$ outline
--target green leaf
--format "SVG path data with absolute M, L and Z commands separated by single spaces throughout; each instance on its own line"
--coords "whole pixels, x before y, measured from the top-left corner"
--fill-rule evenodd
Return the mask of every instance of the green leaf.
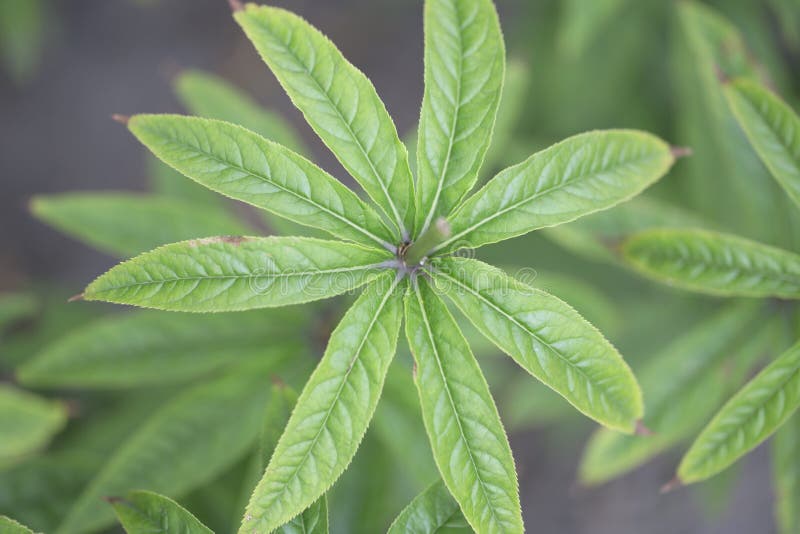
M 678 469 L 678 478 L 685 484 L 693 483 L 710 477 L 726 468 L 770 436 L 794 413 L 800 404 L 800 342 L 780 356 L 765 368 L 725 404 L 697 438 L 683 458 Z
M 4 328 L 19 320 L 29 317 L 35 313 L 38 307 L 37 299 L 33 295 L 25 293 L 6 293 L 0 295 L 0 329 Z
M 146 311 L 107 317 L 80 328 L 57 340 L 17 369 L 17 378 L 22 383 L 34 387 L 95 388 L 141 387 L 153 384 L 166 384 L 193 379 L 229 365 L 251 362 L 268 362 L 275 369 L 303 350 L 297 344 L 281 341 L 282 336 L 296 336 L 297 326 L 285 312 L 252 312 L 236 314 L 190 315 Z
M 351 191 L 324 171 L 298 154 L 238 126 L 219 121 L 175 115 L 137 115 L 130 119 L 128 126 L 132 133 L 160 159 L 195 181 L 219 193 L 264 209 L 298 223 L 322 229 L 343 238 L 391 247 L 392 235 L 375 212 Z
M 497 165 L 519 161 L 516 159 L 508 161 L 509 153 L 509 147 L 515 140 L 515 129 L 526 109 L 526 105 L 529 101 L 530 69 L 526 61 L 512 59 L 508 62 L 502 90 L 501 103 L 498 109 L 491 142 L 479 174 L 487 178 L 493 175 Z M 526 148 L 525 156 L 530 152 L 530 147 Z M 486 180 L 479 177 L 479 183 Z
M 400 141 L 394 124 L 370 81 L 342 56 L 341 52 L 320 32 L 295 14 L 278 8 L 248 4 L 234 16 L 298 109 L 302 112 L 310 125 L 341 163 L 397 226 L 405 239 L 413 228 L 414 212 L 413 186 L 406 149 Z
M 153 491 L 177 497 L 208 482 L 228 468 L 253 446 L 260 428 L 261 414 L 266 398 L 266 378 L 262 373 L 240 372 L 184 391 L 162 406 L 147 420 L 111 455 L 106 463 L 78 498 L 58 530 L 57 534 L 69 534 L 100 529 L 113 523 L 113 512 L 101 501 L 103 496 L 123 494 L 135 488 L 147 487 Z
M 753 336 L 752 325 L 760 323 L 759 307 L 753 303 L 745 303 L 726 308 L 699 324 L 652 357 L 638 374 L 645 397 L 646 413 L 643 423 L 654 433 L 649 436 L 628 436 L 602 429 L 596 432 L 589 441 L 579 468 L 579 479 L 586 484 L 597 484 L 605 482 L 643 464 L 650 459 L 696 433 L 722 403 L 731 381 L 727 371 L 738 361 L 753 363 L 775 339 L 775 321 L 770 321 Z M 747 332 L 748 342 L 738 342 L 743 332 Z
M 457 246 L 473 248 L 518 236 L 539 228 L 558 225 L 609 207 L 635 196 L 667 172 L 674 160 L 668 145 L 653 135 L 631 130 L 609 130 L 576 135 L 532 156 L 522 163 L 503 170 L 457 209 L 450 218 L 452 236 L 434 250 L 448 250 Z
M 156 493 L 141 490 L 129 492 L 125 498 L 114 497 L 109 499 L 120 522 L 128 534 L 214 534 L 211 530 L 204 525 L 188 511 L 172 500 Z
M 772 443 L 772 451 L 773 479 L 775 499 L 775 517 L 778 528 L 779 534 L 795 534 L 800 526 L 800 510 L 797 505 L 800 500 L 800 457 L 797 453 L 800 448 L 800 417 L 796 416 L 790 420 L 776 433 Z
M 194 204 L 175 199 L 132 193 L 98 193 L 72 193 L 35 197 L 31 204 L 31 211 L 37 218 L 78 240 L 109 254 L 120 257 L 129 257 L 167 243 L 212 235 L 243 235 L 250 232 L 247 227 L 222 211 L 204 209 Z
M 228 201 L 224 197 L 184 176 L 179 172 L 164 163 L 151 153 L 148 153 L 146 159 L 146 170 L 148 181 L 153 192 L 160 196 L 175 198 L 203 206 L 205 209 L 218 210 L 224 210 L 224 204 Z
M 446 307 L 426 281 L 420 277 L 417 281 L 418 286 L 409 291 L 405 299 L 406 333 L 416 364 L 415 382 L 419 393 L 423 417 L 437 466 L 447 487 L 455 498 L 468 522 L 478 533 L 499 532 L 510 533 L 523 531 L 515 466 L 506 435 L 484 377 L 465 339 Z
M 657 280 L 686 289 L 715 295 L 728 296 L 800 298 L 800 255 L 732 235 L 693 229 L 654 229 L 635 234 L 622 245 L 623 257 L 640 272 Z
M 35 74 L 40 62 L 45 42 L 46 16 L 48 7 L 43 0 L 6 0 L 0 3 L 0 51 L 5 68 L 16 83 L 21 85 L 30 81 Z
M 32 530 L 31 530 L 14 520 L 6 516 L 0 515 L 0 534 L 34 534 Z
M 370 285 L 346 314 L 332 334 L 323 358 L 307 382 L 268 466 L 250 501 L 240 533 L 269 532 L 293 518 L 319 498 L 339 477 L 353 458 L 377 405 L 389 365 L 394 355 L 401 318 L 401 290 L 391 273 L 386 273 Z
M 592 44 L 599 36 L 608 32 L 608 22 L 617 16 L 619 10 L 627 5 L 625 0 L 595 0 L 587 3 L 580 0 L 565 0 L 563 4 L 560 20 L 558 35 L 558 48 L 566 57 L 573 59 L 585 54 L 588 46 Z
M 165 310 L 201 312 L 218 311 L 234 311 L 265 307 L 275 307 L 327 298 L 352 290 L 367 282 L 378 273 L 382 262 L 389 258 L 388 253 L 349 243 L 294 237 L 236 238 L 216 237 L 183 242 L 164 246 L 116 266 L 90 284 L 82 295 L 85 300 L 97 300 Z
M 30 454 L 44 447 L 66 424 L 67 412 L 65 405 L 59 402 L 46 399 L 11 386 L 0 384 L 0 467 L 16 462 L 26 455 Z
M 740 79 L 725 85 L 725 93 L 729 104 L 740 125 L 763 162 L 777 181 L 796 204 L 800 205 L 800 117 L 784 102 L 777 96 L 756 82 L 745 79 Z
M 453 498 L 442 481 L 438 480 L 414 498 L 408 506 L 399 514 L 390 527 L 386 534 L 455 534 L 459 532 L 472 532 L 462 514 L 457 502 Z
M 474 185 L 490 142 L 503 84 L 505 65 L 505 48 L 495 7 L 491 0 L 427 0 L 425 4 L 425 88 L 420 119 L 417 155 L 417 229 L 420 234 L 439 216 L 447 216 Z
M 607 426 L 625 432 L 632 432 L 643 413 L 641 393 L 633 373 L 613 346 L 576 311 L 554 296 L 513 279 L 498 269 L 474 260 L 459 258 L 447 258 L 434 262 L 433 276 L 442 292 L 448 295 L 459 308 L 481 332 L 527 371 L 563 396 L 581 412 Z
M 175 92 L 182 104 L 194 115 L 211 119 L 226 121 L 243 127 L 303 155 L 308 155 L 309 151 L 304 145 L 292 126 L 283 117 L 264 108 L 258 104 L 248 95 L 220 77 L 198 70 L 182 71 L 174 82 Z

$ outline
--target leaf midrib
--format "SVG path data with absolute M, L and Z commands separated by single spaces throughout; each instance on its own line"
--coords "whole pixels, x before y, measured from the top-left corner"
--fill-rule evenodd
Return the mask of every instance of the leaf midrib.
M 181 148 L 187 148 L 192 149 L 210 159 L 218 163 L 223 164 L 244 174 L 262 181 L 282 191 L 306 202 L 312 205 L 321 211 L 348 225 L 376 242 L 389 251 L 394 251 L 395 249 L 392 245 L 356 223 L 320 204 L 311 198 L 302 195 L 277 183 L 269 178 L 258 174 L 243 167 L 226 160 L 210 152 L 206 151 L 199 147 L 194 146 L 189 143 L 173 138 L 169 138 L 171 143 L 176 145 Z M 244 202 L 286 218 L 292 220 L 291 218 L 250 201 L 244 201 Z M 334 178 L 327 175 L 326 178 L 330 178 L 334 183 L 339 184 Z M 300 224 L 308 225 L 308 223 L 294 220 Z M 362 208 L 371 209 L 369 206 L 365 205 Z M 357 196 L 355 200 L 362 202 Z M 327 230 L 323 225 L 322 229 Z
M 643 162 L 652 159 L 657 158 L 657 155 L 653 154 L 646 156 L 631 160 L 622 164 L 594 171 L 591 173 L 578 176 L 546 189 L 537 192 L 530 196 L 515 202 L 476 223 L 462 231 L 454 235 L 433 249 L 430 253 L 431 254 L 441 250 L 484 225 L 501 216 L 525 204 L 532 202 L 541 197 L 571 185 L 576 182 L 589 179 L 594 176 L 607 173 L 614 169 L 628 167 L 641 164 Z M 468 202 L 487 189 L 482 189 L 469 199 L 453 214 L 452 219 L 456 219 L 461 213 Z M 598 211 L 600 208 L 590 210 L 587 214 Z M 487 187 L 491 186 L 491 182 L 485 186 Z M 624 200 L 622 197 L 618 202 Z
M 361 339 L 353 357 L 331 403 L 320 425 L 318 430 L 306 452 L 297 464 L 291 474 L 285 479 L 284 488 L 295 478 L 308 459 L 312 451 L 316 446 L 339 399 L 342 392 L 347 383 L 356 362 L 360 357 L 363 349 L 369 336 L 377 322 L 386 304 L 393 294 L 401 279 L 398 276 L 392 283 L 379 305 L 375 311 L 371 320 Z M 278 500 L 277 497 L 271 499 L 270 504 Z M 282 490 L 278 495 L 284 495 Z M 262 509 L 267 507 L 262 505 Z
M 441 270 L 436 270 L 437 273 L 444 276 L 466 290 L 473 294 L 474 296 L 487 304 L 522 330 L 526 332 L 557 355 L 566 365 L 574 370 L 578 375 L 583 376 L 586 382 L 594 384 L 594 381 L 589 379 L 582 369 L 574 364 L 563 354 L 550 344 L 506 312 L 496 304 L 465 284 Z M 560 395 L 569 401 L 568 398 L 548 384 L 544 382 L 542 382 Z M 608 394 L 601 392 L 605 388 L 597 387 L 600 396 L 608 398 Z M 613 403 L 618 406 L 618 401 Z M 624 406 L 626 402 L 620 402 Z M 571 404 L 575 404 L 570 401 Z
M 319 90 L 322 95 L 324 95 L 329 104 L 341 121 L 346 127 L 348 132 L 354 140 L 359 150 L 364 157 L 373 173 L 373 175 L 384 194 L 385 200 L 391 209 L 400 233 L 404 235 L 408 232 L 405 225 L 382 179 L 382 175 L 377 170 L 371 158 L 368 154 L 360 139 L 355 134 L 349 122 L 345 118 L 343 114 L 319 81 L 308 68 L 306 64 L 298 57 L 290 47 L 288 43 L 284 42 L 280 37 L 262 25 L 262 27 L 265 31 L 273 36 L 273 40 L 282 44 L 285 50 L 303 69 Z M 322 39 L 327 39 L 324 35 Z M 344 58 L 339 58 L 345 61 Z
M 441 380 L 448 398 L 449 403 L 455 417 L 461 439 L 465 445 L 476 477 L 478 479 L 482 494 L 490 510 L 493 521 L 496 525 L 502 524 L 499 519 L 487 491 L 485 484 L 475 461 L 469 441 L 467 440 L 464 432 L 460 414 L 456 407 L 447 379 L 444 372 L 436 343 L 431 330 L 426 308 L 420 291 L 417 289 L 414 291 L 423 320 L 428 338 L 434 353 Z

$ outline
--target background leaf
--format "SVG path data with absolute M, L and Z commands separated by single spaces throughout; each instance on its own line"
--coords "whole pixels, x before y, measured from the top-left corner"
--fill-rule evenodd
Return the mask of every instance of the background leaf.
M 35 197 L 31 204 L 31 211 L 38 218 L 59 230 L 97 249 L 118 257 L 129 257 L 167 243 L 215 235 L 246 235 L 252 231 L 230 215 L 218 210 L 208 210 L 192 203 L 174 199 L 131 193 L 96 193 L 73 193 Z
M 763 370 L 726 403 L 698 437 L 684 456 L 678 469 L 678 476 L 682 482 L 688 484 L 709 478 L 727 467 L 767 438 L 791 416 L 800 404 L 800 343 L 785 352 Z
M 425 534 L 448 533 L 455 534 L 459 532 L 467 533 L 472 532 L 462 514 L 457 502 L 453 498 L 442 481 L 438 480 L 427 488 L 412 500 L 409 504 L 398 516 L 389 528 L 387 534 Z
M 427 0 L 425 4 L 425 89 L 419 125 L 417 157 L 417 229 L 421 233 L 439 216 L 447 216 L 474 184 L 490 142 L 503 84 L 505 67 L 505 48 L 495 7 L 491 0 Z
M 254 238 L 228 238 L 222 237 L 188 241 L 164 246 L 116 266 L 90 284 L 82 295 L 85 300 L 97 300 L 174 311 L 208 312 L 213 311 L 235 311 L 264 307 L 274 307 L 328 298 L 357 288 L 379 273 L 379 265 L 388 258 L 388 253 L 347 243 L 306 238 L 280 237 Z
M 354 456 L 377 405 L 389 364 L 394 356 L 401 319 L 400 302 L 402 293 L 391 273 L 387 273 L 368 286 L 334 330 L 322 359 L 306 384 L 265 472 L 251 498 L 240 532 L 269 532 L 295 517 L 325 493 L 346 468 Z
M 506 435 L 484 377 L 467 343 L 446 307 L 423 278 L 417 278 L 418 287 L 408 292 L 405 301 L 406 333 L 416 364 L 415 382 L 419 393 L 423 417 L 437 466 L 446 485 L 455 498 L 468 522 L 478 532 L 522 532 L 523 528 L 514 462 Z
M 448 250 L 456 245 L 476 248 L 482 245 L 512 238 L 539 228 L 565 223 L 587 214 L 608 208 L 639 193 L 667 172 L 674 160 L 668 145 L 654 136 L 641 132 L 620 130 L 579 134 L 535 154 L 523 162 L 502 171 L 458 208 L 449 219 L 453 236 L 436 249 Z
M 797 453 L 800 448 L 800 417 L 795 415 L 775 433 L 772 444 L 772 458 L 773 468 L 772 475 L 775 494 L 775 516 L 780 534 L 793 534 L 800 526 L 800 510 L 798 510 L 797 503 L 800 498 L 800 458 Z
M 0 385 L 0 469 L 13 463 L 45 446 L 57 432 L 63 428 L 67 419 L 67 410 L 65 405 L 57 401 L 52 401 L 8 385 Z
M 394 124 L 371 83 L 362 73 L 349 63 L 327 38 L 301 18 L 287 11 L 277 8 L 247 4 L 243 10 L 236 12 L 234 16 L 296 106 L 303 114 L 310 125 L 348 171 L 400 229 L 413 230 L 413 186 L 405 148 L 399 140 Z
M 211 530 L 206 527 L 189 512 L 174 501 L 158 494 L 146 491 L 134 491 L 127 494 L 126 498 L 113 498 L 109 500 L 120 522 L 128 534 L 171 534 L 179 532 L 183 534 L 214 534 Z
M 640 272 L 658 280 L 686 289 L 717 295 L 730 296 L 800 298 L 800 255 L 732 235 L 693 229 L 680 230 L 664 229 L 653 229 L 634 235 L 623 244 L 622 251 L 626 260 Z

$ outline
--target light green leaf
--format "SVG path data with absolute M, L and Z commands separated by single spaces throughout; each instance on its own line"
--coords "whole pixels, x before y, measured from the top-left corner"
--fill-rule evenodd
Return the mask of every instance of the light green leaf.
M 175 115 L 137 115 L 130 119 L 128 126 L 132 133 L 159 158 L 190 178 L 211 189 L 227 196 L 267 210 L 298 223 L 322 229 L 343 238 L 391 247 L 392 235 L 378 215 L 349 189 L 311 162 L 287 149 L 238 126 L 219 121 Z
M 696 433 L 722 403 L 731 382 L 726 369 L 738 361 L 752 364 L 772 342 L 775 336 L 776 321 L 771 321 L 752 336 L 752 325 L 760 323 L 759 307 L 752 302 L 726 308 L 697 326 L 653 356 L 638 374 L 644 394 L 646 410 L 644 425 L 654 433 L 648 436 L 627 436 L 604 429 L 597 431 L 589 441 L 579 468 L 579 479 L 585 484 L 603 483 L 631 470 Z M 738 342 L 743 332 L 747 332 L 751 342 Z
M 4 328 L 18 320 L 23 319 L 32 315 L 36 312 L 38 306 L 36 298 L 33 295 L 25 293 L 5 293 L 0 295 L 0 329 Z
M 523 529 L 515 467 L 508 441 L 486 381 L 467 343 L 450 313 L 425 279 L 421 277 L 417 279 L 418 286 L 409 291 L 405 299 L 406 333 L 416 364 L 415 382 L 419 393 L 423 419 L 431 444 L 435 461 L 445 483 L 471 526 L 479 533 L 499 532 L 508 533 L 521 533 Z
M 0 534 L 34 534 L 33 531 L 24 526 L 18 522 L 6 516 L 0 515 Z
M 457 502 L 453 498 L 442 481 L 438 480 L 414 498 L 408 506 L 399 514 L 390 527 L 386 534 L 455 534 L 459 532 L 467 533 L 472 531 L 463 516 Z
M 686 289 L 715 295 L 730 296 L 800 298 L 800 255 L 732 235 L 693 229 L 654 229 L 635 234 L 623 244 L 622 251 L 625 259 L 640 272 L 657 280 Z
M 204 525 L 188 511 L 172 500 L 156 493 L 141 490 L 129 492 L 125 498 L 113 497 L 109 499 L 120 522 L 128 534 L 214 534 L 211 530 Z
M 773 481 L 775 497 L 775 516 L 780 534 L 795 534 L 800 528 L 800 509 L 797 505 L 800 500 L 800 456 L 798 452 L 800 448 L 800 417 L 795 415 L 776 433 L 772 443 L 772 449 Z
M 189 315 L 146 311 L 107 317 L 75 330 L 51 344 L 17 369 L 17 379 L 24 384 L 37 387 L 99 388 L 141 387 L 153 384 L 166 384 L 189 380 L 230 365 L 252 362 L 263 362 L 272 366 L 273 370 L 302 352 L 301 346 L 280 339 L 284 336 L 293 336 L 297 327 L 290 314 L 260 311 L 235 314 Z
M 304 145 L 290 123 L 278 114 L 264 108 L 257 103 L 248 95 L 220 77 L 198 70 L 182 71 L 174 82 L 175 92 L 182 104 L 194 115 L 207 118 L 220 120 L 241 126 L 300 154 L 309 155 L 309 151 Z
M 447 258 L 434 262 L 433 276 L 442 292 L 448 295 L 479 330 L 527 371 L 563 396 L 581 412 L 607 426 L 625 432 L 632 432 L 643 413 L 641 393 L 633 373 L 613 346 L 590 324 L 573 309 L 556 297 L 515 280 L 498 269 L 474 260 L 459 258 Z
M 167 243 L 212 235 L 242 235 L 250 233 L 249 229 L 231 216 L 219 210 L 207 210 L 195 204 L 176 199 L 131 193 L 72 193 L 35 197 L 31 204 L 31 211 L 38 218 L 61 231 L 104 252 L 120 257 L 129 257 Z
M 241 372 L 184 391 L 165 404 L 140 426 L 110 457 L 107 462 L 78 498 L 58 530 L 57 534 L 67 534 L 97 530 L 113 523 L 113 511 L 101 500 L 103 496 L 123 494 L 132 489 L 145 487 L 157 492 L 178 497 L 208 482 L 224 471 L 245 454 L 254 444 L 260 428 L 261 414 L 266 398 L 267 377 L 263 373 Z
M 608 130 L 576 135 L 532 156 L 522 163 L 503 170 L 458 208 L 450 218 L 452 236 L 434 250 L 447 250 L 457 247 L 477 247 L 521 235 L 539 228 L 558 225 L 609 207 L 635 196 L 667 172 L 674 160 L 668 145 L 656 137 L 646 133 L 630 130 Z
M 756 82 L 746 79 L 740 79 L 725 85 L 725 93 L 729 104 L 740 125 L 763 162 L 777 181 L 796 204 L 800 205 L 800 117 L 784 102 L 777 96 Z
M 389 258 L 388 253 L 347 243 L 295 237 L 239 238 L 216 237 L 183 242 L 164 246 L 116 266 L 90 284 L 82 295 L 85 300 L 97 300 L 174 311 L 208 312 L 213 311 L 234 311 L 265 307 L 275 307 L 327 298 L 355 289 L 380 272 L 381 263 Z
M 0 384 L 0 468 L 13 463 L 45 446 L 55 434 L 59 432 L 66 423 L 67 417 L 66 406 L 59 402 L 46 399 L 11 386 Z
M 391 273 L 386 273 L 368 287 L 344 317 L 332 334 L 323 358 L 307 382 L 269 464 L 250 501 L 240 530 L 242 534 L 256 532 L 269 532 L 292 519 L 323 495 L 342 473 L 353 458 L 377 405 L 388 367 L 394 355 L 401 318 L 401 289 Z
M 678 469 L 678 478 L 685 484 L 693 483 L 710 477 L 726 468 L 763 441 L 779 428 L 800 406 L 800 342 L 776 359 L 749 382 L 723 406 L 694 442 L 683 458 Z
M 417 229 L 420 234 L 439 216 L 447 216 L 474 185 L 490 142 L 503 84 L 505 65 L 505 48 L 495 7 L 491 0 L 426 0 L 425 5 L 425 88 L 420 119 L 417 155 Z
M 295 14 L 278 8 L 248 4 L 234 16 L 298 109 L 302 112 L 310 125 L 343 165 L 405 235 L 413 231 L 414 211 L 413 186 L 406 149 L 400 141 L 394 124 L 370 81 L 341 55 L 336 47 L 320 32 Z

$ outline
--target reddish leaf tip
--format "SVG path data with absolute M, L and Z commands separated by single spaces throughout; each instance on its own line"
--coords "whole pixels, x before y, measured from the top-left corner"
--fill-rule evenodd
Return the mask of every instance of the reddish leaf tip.
M 270 378 L 273 385 L 280 388 L 285 388 L 286 384 L 280 377 L 276 375 L 272 375 Z
M 112 114 L 111 118 L 116 122 L 121 123 L 119 124 L 127 125 L 130 119 L 130 116 L 119 114 Z
M 67 300 L 67 302 L 73 302 L 81 300 L 83 300 L 84 296 L 84 293 L 80 293 L 75 295 L 74 295 Z
M 112 505 L 121 502 L 125 500 L 121 497 L 115 496 L 103 496 L 102 499 Z
M 677 475 L 672 479 L 660 487 L 659 493 L 664 494 L 668 493 L 684 485 L 683 483 Z
M 240 0 L 228 0 L 229 5 L 231 9 L 234 13 L 244 10 L 244 6 Z
M 675 146 L 670 147 L 670 151 L 673 157 L 677 159 L 690 156 L 693 154 L 693 150 L 689 147 Z
M 654 434 L 654 432 L 644 425 L 641 419 L 635 422 L 635 427 L 634 434 L 642 436 L 650 436 Z
M 714 67 L 715 75 L 718 81 L 723 84 L 727 84 L 731 81 L 729 77 L 722 69 L 719 64 L 715 64 Z

